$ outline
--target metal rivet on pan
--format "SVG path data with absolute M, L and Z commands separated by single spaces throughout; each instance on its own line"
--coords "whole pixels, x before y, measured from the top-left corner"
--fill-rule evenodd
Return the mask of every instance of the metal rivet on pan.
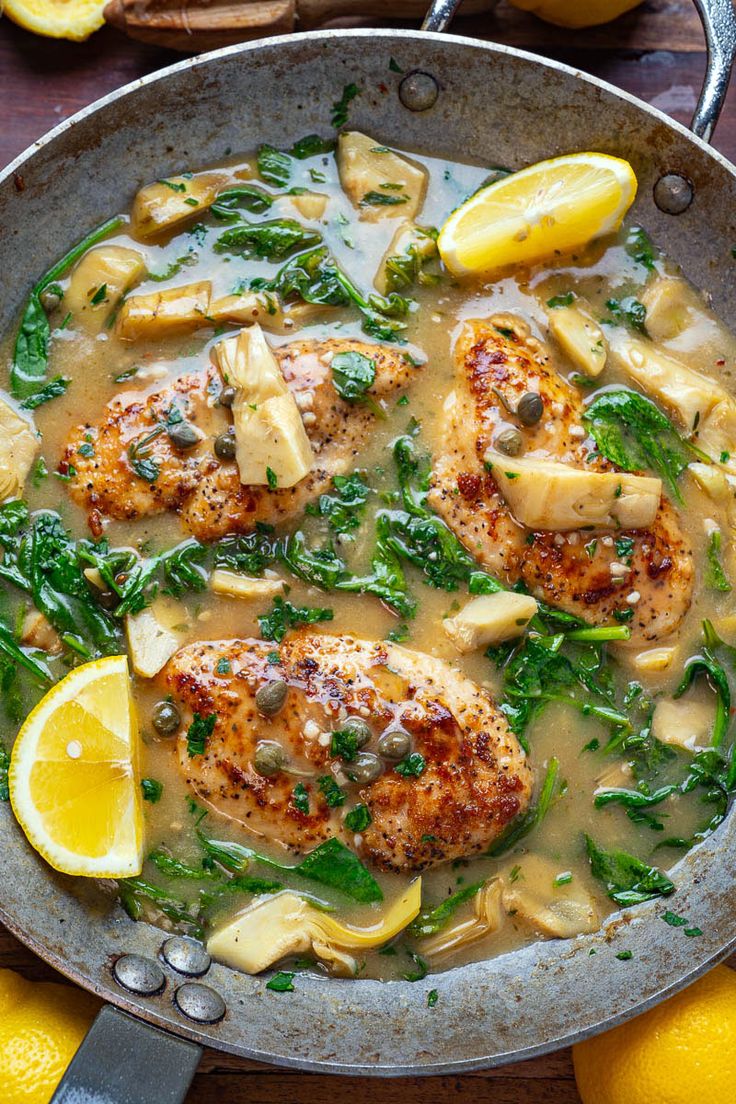
M 193 982 L 186 982 L 175 991 L 174 1002 L 178 1009 L 189 1019 L 202 1023 L 216 1023 L 224 1017 L 226 1010 L 226 1006 L 224 1000 L 216 991 L 205 985 Z
M 427 110 L 433 106 L 439 96 L 439 85 L 433 76 L 420 70 L 415 70 L 404 77 L 399 86 L 399 97 L 403 105 L 408 109 L 414 112 L 421 112 Z
M 694 196 L 694 188 L 692 182 L 681 174 L 672 172 L 665 174 L 659 178 L 654 187 L 654 200 L 659 209 L 665 213 L 676 215 L 683 213 L 692 203 Z
M 172 936 L 164 943 L 161 951 L 164 961 L 179 973 L 190 976 L 200 976 L 207 972 L 211 963 L 211 958 L 201 943 L 189 938 L 181 936 Z
M 126 954 L 117 959 L 112 968 L 113 977 L 121 986 L 131 992 L 145 996 L 154 995 L 162 991 L 165 985 L 165 976 L 162 969 L 155 961 L 136 954 Z

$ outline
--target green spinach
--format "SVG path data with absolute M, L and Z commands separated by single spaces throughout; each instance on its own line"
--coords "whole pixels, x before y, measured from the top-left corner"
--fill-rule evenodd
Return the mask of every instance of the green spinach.
M 50 331 L 48 319 L 40 298 L 43 291 L 67 272 L 86 251 L 119 228 L 124 220 L 120 216 L 107 221 L 92 231 L 50 268 L 32 288 L 22 316 L 20 328 L 15 341 L 10 377 L 12 394 L 20 398 L 27 398 L 39 391 L 47 372 Z

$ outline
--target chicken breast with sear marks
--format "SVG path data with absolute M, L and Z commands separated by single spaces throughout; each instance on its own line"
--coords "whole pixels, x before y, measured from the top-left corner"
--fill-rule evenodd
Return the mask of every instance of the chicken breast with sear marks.
M 557 373 L 544 346 L 530 335 L 527 326 L 512 316 L 502 315 L 487 321 L 467 321 L 455 347 L 456 383 L 444 406 L 443 446 L 434 463 L 430 503 L 479 561 L 508 585 L 522 581 L 533 595 L 597 625 L 620 620 L 630 625 L 634 643 L 662 638 L 677 628 L 691 604 L 694 576 L 692 551 L 669 501 L 663 495 L 653 524 L 646 529 L 556 532 L 532 532 L 516 522 L 484 460 L 488 450 L 504 427 L 517 426 L 523 437 L 524 457 L 551 460 L 590 471 L 607 472 L 619 470 L 592 449 L 582 422 L 583 404 L 579 392 Z M 522 394 L 538 392 L 543 404 L 542 418 L 533 426 L 524 426 L 514 414 Z
M 202 541 L 213 541 L 228 533 L 249 532 L 257 522 L 276 524 L 301 513 L 306 503 L 327 489 L 333 476 L 350 471 L 376 420 L 369 403 L 349 403 L 339 396 L 332 383 L 331 361 L 336 354 L 355 351 L 375 362 L 375 381 L 368 394 L 376 401 L 408 386 L 418 371 L 413 360 L 398 350 L 351 339 L 299 341 L 273 349 L 286 382 L 296 398 L 316 459 L 312 472 L 293 487 L 281 489 L 243 485 L 234 460 L 219 459 L 214 450 L 215 437 L 226 432 L 232 422 L 231 412 L 218 401 L 224 385 L 218 369 L 212 366 L 201 372 L 189 374 L 154 392 L 127 391 L 112 401 L 99 423 L 78 426 L 70 436 L 59 470 L 71 475 L 68 486 L 72 498 L 88 511 L 92 531 L 98 536 L 105 517 L 132 520 L 170 510 L 178 512 L 186 529 Z M 176 429 L 183 421 L 191 424 L 200 435 L 199 443 L 178 446 Z
M 411 872 L 485 851 L 528 805 L 533 779 L 525 755 L 503 716 L 479 687 L 438 659 L 393 644 L 303 631 L 286 637 L 273 664 L 272 644 L 255 639 L 196 643 L 179 650 L 158 678 L 162 692 L 171 694 L 184 716 L 177 747 L 181 769 L 195 795 L 217 812 L 298 854 L 336 835 L 384 871 Z M 372 733 L 355 757 L 334 755 L 332 733 L 342 731 L 348 718 L 364 719 Z M 255 697 L 259 687 L 280 679 L 289 686 L 283 706 L 270 718 L 259 712 Z M 254 768 L 256 749 L 260 741 L 277 741 L 285 755 L 284 767 L 265 777 Z M 191 754 L 186 731 L 195 714 L 216 719 L 202 754 Z M 379 755 L 379 738 L 388 730 L 402 732 L 410 750 L 400 761 Z M 357 802 L 366 805 L 371 821 L 357 836 L 345 827 L 344 816 Z M 377 774 L 372 782 L 351 780 L 352 771 L 362 772 L 366 761 Z

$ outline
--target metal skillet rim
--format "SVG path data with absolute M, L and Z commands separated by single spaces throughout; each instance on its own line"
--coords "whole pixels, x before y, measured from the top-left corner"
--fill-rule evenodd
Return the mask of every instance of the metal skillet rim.
M 287 1067 L 315 1071 L 380 1076 L 427 1075 L 485 1068 L 540 1055 L 613 1026 L 638 1014 L 688 984 L 736 947 L 736 935 L 713 949 L 689 971 L 632 1007 L 589 1027 L 546 1040 L 540 1044 L 485 1057 L 433 1063 L 384 1065 L 337 1063 L 334 1058 L 313 1060 L 235 1046 L 212 1031 L 172 1023 L 149 1004 L 139 1003 L 105 984 L 105 975 L 99 980 L 74 969 L 35 937 L 24 934 L 19 925 L 10 919 L 0 904 L 0 916 L 17 936 L 60 972 L 123 1009 L 169 1031 L 209 1046 Z M 446 43 L 519 58 L 538 66 L 564 73 L 590 86 L 596 87 L 650 115 L 703 151 L 733 176 L 736 169 L 715 150 L 665 114 L 607 83 L 556 61 L 548 61 L 528 52 L 460 36 L 414 31 L 365 29 L 307 32 L 289 37 L 289 43 L 364 38 Z M 280 38 L 271 38 L 225 48 L 199 57 L 187 59 L 135 81 L 103 97 L 61 123 L 13 161 L 0 176 L 0 184 L 12 176 L 38 151 L 79 122 L 138 89 L 183 70 L 210 64 L 221 58 L 254 52 L 285 42 Z M 391 982 L 394 993 L 409 990 L 417 997 L 424 986 Z M 651 923 L 653 908 L 636 912 L 635 917 Z M 352 981 L 330 985 L 350 985 L 357 994 L 365 982 Z M 437 984 L 455 972 L 436 976 Z
M 285 36 L 274 36 L 233 45 L 184 59 L 134 80 L 106 94 L 67 118 L 48 131 L 19 154 L 0 173 L 0 184 L 13 175 L 38 151 L 81 121 L 103 109 L 109 104 L 144 86 L 155 83 L 181 71 L 207 65 L 220 59 L 243 53 L 256 52 L 263 47 L 285 43 L 296 44 L 318 40 L 336 40 L 352 38 L 395 38 L 458 44 L 522 59 L 571 76 L 584 83 L 603 90 L 625 101 L 662 122 L 707 153 L 735 176 L 736 166 L 711 145 L 696 135 L 686 126 L 655 107 L 613 84 L 554 59 L 549 59 L 529 51 L 464 35 L 408 29 L 372 28 L 338 29 L 319 31 L 298 32 Z

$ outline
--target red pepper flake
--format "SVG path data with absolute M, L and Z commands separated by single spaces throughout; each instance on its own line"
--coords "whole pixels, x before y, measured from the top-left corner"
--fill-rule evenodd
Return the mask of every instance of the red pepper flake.
M 88 518 L 89 529 L 97 540 L 102 534 L 104 530 L 104 526 L 101 513 L 96 508 L 90 511 Z

